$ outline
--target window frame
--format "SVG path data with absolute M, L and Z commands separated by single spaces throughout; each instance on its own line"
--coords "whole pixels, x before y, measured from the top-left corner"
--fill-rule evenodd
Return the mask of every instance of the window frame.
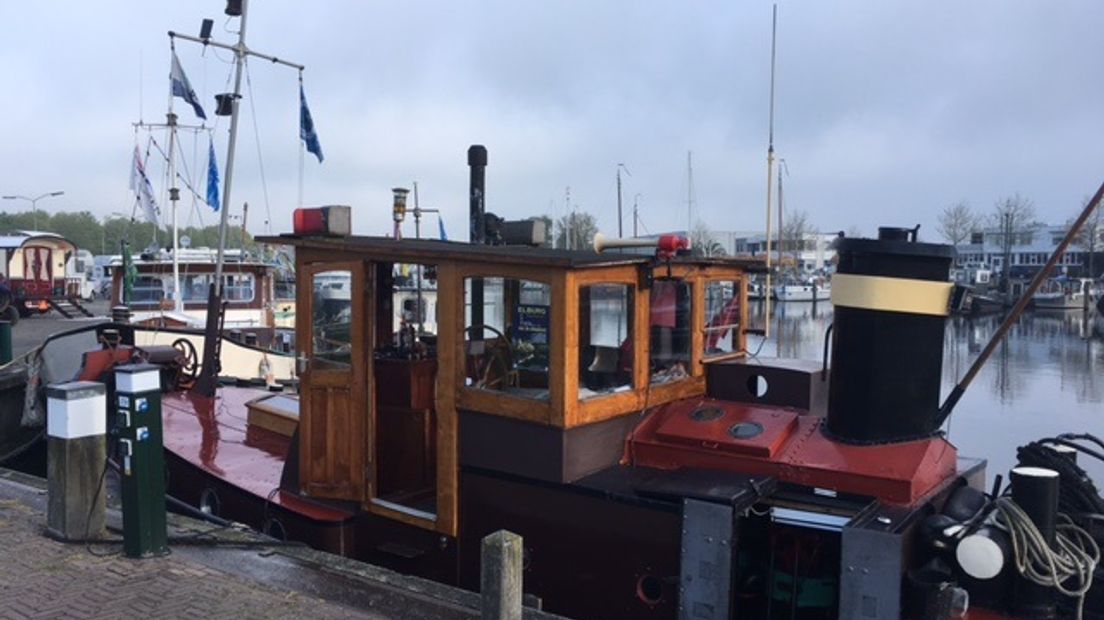
M 639 375 L 637 371 L 639 364 L 639 356 L 637 352 L 639 348 L 638 297 L 640 293 L 637 280 L 633 279 L 626 281 L 582 281 L 576 284 L 575 289 L 576 305 L 572 313 L 575 317 L 574 323 L 581 327 L 582 323 L 580 302 L 583 288 L 602 286 L 625 286 L 630 300 L 626 319 L 631 328 L 631 336 L 633 340 L 633 354 L 631 375 L 628 386 L 629 389 L 595 394 L 585 397 L 581 395 L 579 382 L 581 374 L 582 361 L 579 356 L 582 350 L 576 341 L 575 368 L 575 383 L 574 399 L 580 403 L 589 403 L 613 398 L 626 393 L 632 393 L 639 389 Z M 576 339 L 580 332 L 576 331 Z
M 548 366 L 549 400 L 536 400 L 493 390 L 480 389 L 465 384 L 465 374 L 461 361 L 466 359 L 466 333 L 465 302 L 456 304 L 454 319 L 458 328 L 454 354 L 458 365 L 455 380 L 457 408 L 463 409 L 547 424 L 556 424 L 556 420 L 562 421 L 564 409 L 565 337 L 567 312 L 557 312 L 557 308 L 568 308 L 564 292 L 566 270 L 480 263 L 462 263 L 457 265 L 455 277 L 458 292 L 462 297 L 466 295 L 467 280 L 471 278 L 496 278 L 526 280 L 550 286 L 549 362 Z

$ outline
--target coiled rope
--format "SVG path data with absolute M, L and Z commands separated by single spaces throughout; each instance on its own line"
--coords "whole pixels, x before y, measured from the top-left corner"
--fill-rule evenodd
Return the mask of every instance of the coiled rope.
M 1077 599 L 1077 619 L 1081 619 L 1085 596 L 1093 583 L 1093 574 L 1101 555 L 1099 546 L 1087 532 L 1073 523 L 1066 514 L 1059 514 L 1054 546 L 1050 546 L 1027 514 L 1010 497 L 1000 497 L 995 500 L 994 522 L 1008 533 L 1012 541 L 1017 571 L 1025 578 L 1041 586 L 1053 588 L 1065 596 Z

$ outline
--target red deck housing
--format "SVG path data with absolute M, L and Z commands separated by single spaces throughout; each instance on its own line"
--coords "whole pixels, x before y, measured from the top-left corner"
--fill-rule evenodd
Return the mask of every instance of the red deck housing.
M 883 502 L 908 505 L 914 503 L 956 472 L 957 449 L 942 437 L 882 445 L 853 445 L 832 441 L 822 432 L 822 419 L 794 409 L 709 399 L 672 403 L 658 408 L 632 433 L 627 442 L 625 459 L 629 464 L 664 469 L 694 468 L 724 470 L 748 474 L 770 476 L 784 482 L 876 497 Z M 737 438 L 729 431 L 738 423 L 758 423 L 763 431 L 750 438 Z

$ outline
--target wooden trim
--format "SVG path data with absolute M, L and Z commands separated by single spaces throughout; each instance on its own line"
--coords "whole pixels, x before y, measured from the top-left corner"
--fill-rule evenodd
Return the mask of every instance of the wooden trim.
M 608 283 L 613 284 L 628 284 L 634 288 L 639 284 L 638 265 L 625 265 L 621 266 L 586 269 L 580 269 L 569 272 L 574 278 L 577 287 Z
M 507 393 L 488 390 L 477 389 L 463 386 L 457 395 L 457 408 L 462 409 L 476 411 L 484 413 L 544 424 L 550 424 L 552 407 L 550 402 L 541 401 L 513 396 Z
M 364 504 L 365 509 L 372 513 L 398 522 L 428 530 L 440 531 L 439 524 L 432 519 L 424 518 L 378 504 L 374 500 L 377 498 L 370 498 Z M 440 522 L 440 512 L 438 512 L 437 521 Z
M 737 350 L 747 354 L 747 334 L 746 330 L 749 325 L 748 288 L 749 279 L 746 274 L 742 274 L 739 279 L 740 291 L 740 321 L 741 325 L 737 335 Z
M 575 282 L 576 273 L 568 272 L 553 283 L 553 307 L 559 307 L 561 311 L 553 313 L 550 356 L 550 389 L 551 404 L 549 423 L 562 429 L 565 425 L 565 421 L 572 418 L 577 401 L 579 364 L 578 358 L 579 350 L 579 292 Z
M 514 265 L 478 262 L 466 262 L 456 264 L 457 276 L 458 280 L 462 281 L 468 278 L 477 277 L 487 278 L 498 277 L 532 281 L 552 285 L 555 280 L 562 278 L 565 269 L 561 268 L 525 265 Z
M 437 420 L 437 452 L 436 456 L 437 508 L 436 530 L 448 536 L 457 537 L 459 528 L 459 443 L 458 414 L 456 405 L 459 374 L 459 360 L 463 360 L 461 331 L 463 319 L 463 291 L 454 264 L 438 264 L 438 350 L 435 405 Z
M 703 276 L 699 273 L 687 279 L 691 286 L 691 331 L 690 374 L 695 377 L 704 375 L 704 369 L 702 362 L 704 351 L 704 328 L 705 324 L 704 315 L 705 311 L 704 296 L 705 285 Z
M 705 395 L 705 375 L 698 377 L 690 377 L 674 382 L 652 386 L 643 390 L 622 393 L 585 400 L 579 402 L 574 419 L 569 421 L 565 428 L 573 428 L 627 415 L 635 414 L 646 408 L 651 408 L 677 400 Z

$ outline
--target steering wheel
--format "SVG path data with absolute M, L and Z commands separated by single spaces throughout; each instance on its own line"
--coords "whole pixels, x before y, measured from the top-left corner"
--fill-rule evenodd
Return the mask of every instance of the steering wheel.
M 464 329 L 464 334 L 475 333 L 482 339 L 484 330 L 492 332 L 498 338 L 498 344 L 491 346 L 485 346 L 482 354 L 477 358 L 476 373 L 480 376 L 474 387 L 485 389 L 504 387 L 517 381 L 516 363 L 513 354 L 513 345 L 508 337 L 501 330 L 486 324 L 470 325 Z M 492 376 L 492 368 L 497 365 L 501 371 L 496 375 Z
M 198 375 L 199 363 L 197 352 L 195 347 L 191 341 L 185 338 L 181 338 L 176 340 L 172 343 L 172 347 L 180 352 L 180 374 L 178 380 L 178 384 L 182 387 L 189 385 L 195 381 Z

